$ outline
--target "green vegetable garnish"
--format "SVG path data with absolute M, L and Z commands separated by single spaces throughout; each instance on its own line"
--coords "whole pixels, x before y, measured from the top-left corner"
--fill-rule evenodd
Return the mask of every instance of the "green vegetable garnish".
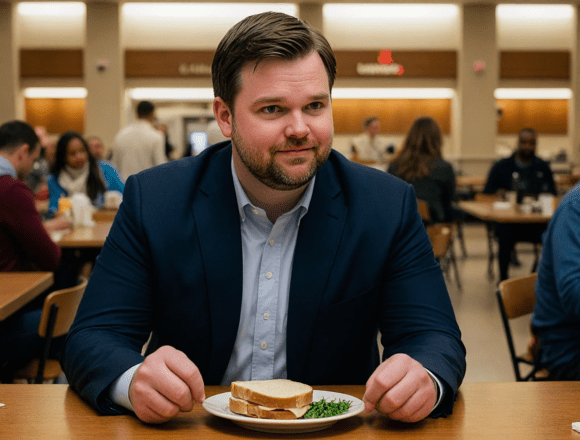
M 310 403 L 310 408 L 304 416 L 304 418 L 321 418 L 335 416 L 342 414 L 348 411 L 351 406 L 351 402 L 342 400 L 337 401 L 339 402 L 331 401 L 326 401 L 324 398 L 319 401 Z

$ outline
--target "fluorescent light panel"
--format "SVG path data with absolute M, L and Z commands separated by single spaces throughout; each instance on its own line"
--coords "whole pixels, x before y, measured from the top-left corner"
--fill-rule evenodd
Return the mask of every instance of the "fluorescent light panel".
M 496 16 L 501 19 L 517 21 L 534 20 L 542 20 L 542 21 L 571 19 L 574 15 L 574 9 L 572 5 L 529 5 L 503 4 L 496 7 Z
M 139 100 L 147 99 L 154 100 L 186 100 L 190 101 L 201 100 L 205 101 L 208 100 L 213 100 L 214 97 L 213 88 L 135 88 L 130 90 L 129 91 L 129 95 L 132 99 Z
M 451 99 L 454 95 L 454 90 L 449 88 L 334 88 L 332 92 L 332 97 L 336 99 Z
M 27 98 L 86 98 L 87 94 L 87 89 L 80 87 L 57 87 L 51 88 L 35 87 L 32 87 L 24 89 L 24 97 Z
M 500 88 L 495 90 L 494 95 L 495 99 L 572 99 L 572 93 L 571 89 L 565 88 Z
M 244 17 L 255 14 L 268 11 L 284 12 L 289 15 L 297 16 L 297 9 L 295 4 L 283 3 L 125 3 L 122 8 L 123 14 L 129 17 L 136 18 L 190 18 L 194 20 L 209 19 L 219 18 L 221 20 L 234 19 L 238 20 Z
M 426 18 L 435 20 L 442 19 L 447 19 L 455 17 L 459 14 L 459 9 L 457 5 L 453 4 L 349 4 L 327 4 L 323 5 L 323 17 L 335 20 L 350 20 L 353 16 L 353 10 L 355 10 L 356 21 L 375 20 L 379 17 L 384 17 L 385 25 L 396 20 L 414 20 Z
M 79 2 L 23 2 L 18 4 L 18 13 L 23 16 L 37 16 L 41 17 L 45 16 L 64 17 L 75 17 L 84 16 L 86 13 L 86 7 L 85 3 Z

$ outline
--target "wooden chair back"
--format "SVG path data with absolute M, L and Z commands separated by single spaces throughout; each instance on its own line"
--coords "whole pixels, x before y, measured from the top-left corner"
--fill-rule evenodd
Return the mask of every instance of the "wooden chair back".
M 432 245 L 435 258 L 439 259 L 443 258 L 447 255 L 449 248 L 451 244 L 452 233 L 452 229 L 448 225 L 444 224 L 434 224 L 426 228 L 430 240 Z
M 424 223 L 431 223 L 432 221 L 428 203 L 426 201 L 419 199 L 417 199 L 418 211 L 421 216 L 422 220 L 423 218 Z
M 68 332 L 74 320 L 79 305 L 87 285 L 88 281 L 86 277 L 79 277 L 79 282 L 76 286 L 55 291 L 48 295 L 44 302 L 38 333 L 45 341 L 42 357 L 33 360 L 28 364 L 16 372 L 15 378 L 20 379 L 34 380 L 35 383 L 43 383 L 45 379 L 55 380 L 62 372 L 58 360 L 48 359 L 52 338 L 66 335 Z
M 496 294 L 509 350 L 516 381 L 542 380 L 547 378 L 548 374 L 546 370 L 540 368 L 536 353 L 527 352 L 517 355 L 509 321 L 532 313 L 535 305 L 535 285 L 537 278 L 537 273 L 527 275 L 513 278 L 500 282 Z M 520 367 L 523 364 L 533 367 L 527 375 L 522 374 Z

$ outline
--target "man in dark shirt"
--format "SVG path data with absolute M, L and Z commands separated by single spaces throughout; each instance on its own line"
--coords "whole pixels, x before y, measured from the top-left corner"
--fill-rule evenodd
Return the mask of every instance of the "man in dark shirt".
M 531 128 L 525 128 L 519 132 L 517 150 L 509 157 L 498 161 L 491 168 L 484 190 L 486 194 L 503 194 L 508 191 L 516 191 L 519 204 L 524 196 L 536 196 L 541 193 L 557 194 L 552 172 L 548 163 L 535 155 L 537 136 L 535 130 Z M 507 279 L 510 257 L 516 243 L 520 241 L 526 241 L 536 243 L 541 243 L 541 236 L 547 225 L 525 224 L 495 224 L 495 231 L 499 245 L 499 256 L 500 280 Z

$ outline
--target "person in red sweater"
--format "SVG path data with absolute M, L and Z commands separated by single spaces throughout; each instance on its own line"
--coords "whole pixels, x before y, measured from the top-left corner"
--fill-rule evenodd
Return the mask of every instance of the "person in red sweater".
M 39 140 L 32 126 L 20 121 L 11 121 L 0 126 L 0 271 L 24 271 L 33 270 L 54 271 L 58 270 L 61 253 L 59 247 L 50 239 L 49 232 L 69 228 L 71 223 L 63 216 L 43 222 L 34 204 L 34 195 L 23 180 L 31 170 L 40 153 Z M 0 323 L 0 381 L 9 381 L 10 373 L 17 367 L 19 362 L 24 362 L 35 355 L 42 346 L 42 342 L 37 334 L 44 294 L 38 299 Z

